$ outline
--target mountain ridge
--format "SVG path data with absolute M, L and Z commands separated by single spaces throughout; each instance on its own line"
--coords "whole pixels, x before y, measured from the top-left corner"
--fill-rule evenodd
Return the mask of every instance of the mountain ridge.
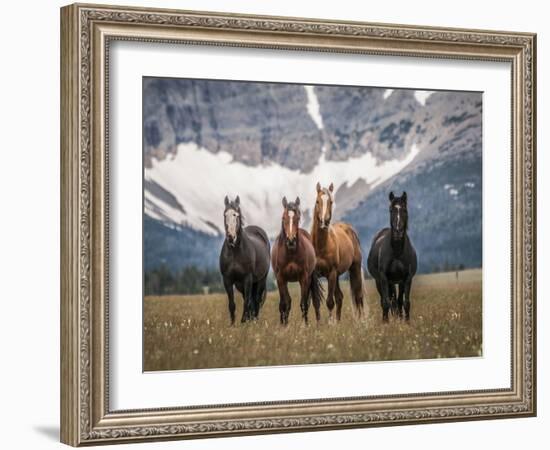
M 251 223 L 264 224 L 272 237 L 278 230 L 281 197 L 286 194 L 290 199 L 300 194 L 304 208 L 305 228 L 309 226 L 316 182 L 327 185 L 332 181 L 337 185 L 335 218 L 350 221 L 359 231 L 364 250 L 375 227 L 387 224 L 385 200 L 390 189 L 408 190 L 411 206 L 411 233 L 420 233 L 418 239 L 428 270 L 444 264 L 446 259 L 473 267 L 481 263 L 481 209 L 481 186 L 482 94 L 469 92 L 434 92 L 393 89 L 288 85 L 191 80 L 157 83 L 144 83 L 144 130 L 156 129 L 152 137 L 144 132 L 145 172 L 145 216 L 173 231 L 187 228 L 219 240 L 222 228 L 223 196 L 240 194 L 243 205 L 248 205 L 247 217 Z M 447 237 L 439 240 L 446 256 L 439 257 L 425 236 L 438 232 Z M 445 221 L 455 223 L 455 238 L 445 227 Z M 415 217 L 422 218 L 423 225 L 415 231 Z M 196 177 L 204 167 L 209 167 L 205 176 Z M 434 211 L 429 218 L 421 209 Z M 467 254 L 458 250 L 472 247 Z M 424 226 L 428 217 L 432 226 Z M 181 244 L 181 252 L 189 251 Z M 463 224 L 461 214 L 468 219 Z

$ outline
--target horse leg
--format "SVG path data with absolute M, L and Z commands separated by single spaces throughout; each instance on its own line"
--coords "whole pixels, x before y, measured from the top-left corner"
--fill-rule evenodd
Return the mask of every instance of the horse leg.
M 243 297 L 244 301 L 243 314 L 241 322 L 245 322 L 251 319 L 254 308 L 253 303 L 253 278 L 251 274 L 250 274 L 245 277 L 243 284 Z
M 310 276 L 310 291 L 314 308 L 317 322 L 319 323 L 320 319 L 320 308 L 322 296 L 322 292 L 319 278 L 319 274 L 314 270 Z
M 340 287 L 339 283 L 339 279 L 337 276 L 336 281 L 335 288 L 336 310 L 336 316 L 338 321 L 342 320 L 341 319 L 341 313 L 344 295 Z
M 388 289 L 390 301 L 390 306 L 392 314 L 393 315 L 398 315 L 397 296 L 395 284 L 394 284 L 390 282 L 388 284 Z
M 310 277 L 306 274 L 300 279 L 301 297 L 301 301 L 300 305 L 302 313 L 302 317 L 306 326 L 308 323 L 308 313 L 310 297 L 310 281 L 311 283 Z
M 259 301 L 258 294 L 259 289 L 258 280 L 257 282 L 253 282 L 251 292 L 251 304 L 249 312 L 249 319 L 252 320 L 257 318 L 259 305 Z
M 380 279 L 381 299 L 383 314 L 383 322 L 388 322 L 389 320 L 388 314 L 390 309 L 389 287 L 389 283 L 385 274 L 386 273 L 380 273 Z
M 332 270 L 329 274 L 327 278 L 328 278 L 328 283 L 327 302 L 327 306 L 329 310 L 329 320 L 332 320 L 332 311 L 335 304 L 334 299 L 335 293 L 335 289 L 337 277 L 336 271 Z
M 277 276 L 277 285 L 279 292 L 279 302 L 280 322 L 283 326 L 284 325 L 284 321 L 286 306 L 286 297 L 284 291 L 283 284 L 284 286 L 284 281 L 280 280 Z
M 397 299 L 397 314 L 399 318 L 403 318 L 403 304 L 404 288 L 404 284 L 400 282 L 399 287 L 399 291 Z
M 235 310 L 236 308 L 234 298 L 234 291 L 233 284 L 229 279 L 224 277 L 223 279 L 224 287 L 226 291 L 228 298 L 228 306 L 230 315 L 231 325 L 234 325 L 235 321 Z
M 282 325 L 288 324 L 288 318 L 290 310 L 290 306 L 291 298 L 289 294 L 287 285 L 285 280 L 277 276 L 277 283 L 279 292 L 280 300 L 279 305 L 280 317 L 280 321 Z
M 406 281 L 404 283 L 404 299 L 403 303 L 405 315 L 405 318 L 408 322 L 410 319 L 410 293 L 412 282 L 412 277 L 408 277 Z
M 260 309 L 265 301 L 266 295 L 266 277 L 257 282 L 257 287 L 256 296 L 257 294 L 256 303 L 255 318 L 257 319 L 258 318 Z
M 383 307 L 383 294 L 381 284 L 378 278 L 376 278 L 375 281 L 377 290 L 379 294 L 380 298 L 380 303 L 382 309 Z
M 363 314 L 364 299 L 363 298 L 363 276 L 361 264 L 355 263 L 357 264 L 352 265 L 349 271 L 350 279 L 350 283 L 352 298 L 355 304 L 357 312 L 358 317 L 361 318 Z

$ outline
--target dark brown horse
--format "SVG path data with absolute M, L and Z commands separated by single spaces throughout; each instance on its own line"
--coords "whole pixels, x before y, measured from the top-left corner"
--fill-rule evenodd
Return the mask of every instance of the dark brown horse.
M 339 276 L 345 272 L 349 272 L 351 292 L 358 316 L 361 317 L 363 313 L 363 279 L 361 246 L 357 235 L 351 225 L 342 222 L 331 225 L 333 202 L 333 192 L 334 188 L 332 182 L 328 189 L 323 187 L 317 182 L 317 196 L 314 210 L 311 236 L 317 259 L 316 269 L 323 276 L 327 278 L 328 282 L 327 307 L 331 318 L 336 299 L 336 318 L 340 320 L 343 299 L 344 295 L 339 284 Z
M 312 298 L 317 321 L 320 321 L 320 306 L 322 295 L 322 291 L 318 274 L 315 270 L 316 259 L 314 250 L 309 233 L 299 227 L 301 215 L 299 198 L 294 202 L 290 202 L 284 197 L 282 201 L 284 209 L 281 230 L 273 245 L 271 260 L 279 291 L 280 299 L 279 307 L 281 324 L 287 325 L 291 306 L 291 298 L 287 287 L 287 282 L 299 282 L 301 290 L 301 308 L 303 320 L 307 324 L 310 298 Z

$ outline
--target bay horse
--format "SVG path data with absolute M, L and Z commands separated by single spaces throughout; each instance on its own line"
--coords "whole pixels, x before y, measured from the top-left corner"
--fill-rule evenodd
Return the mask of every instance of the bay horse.
M 235 323 L 234 285 L 243 296 L 243 313 L 241 322 L 257 319 L 262 305 L 266 296 L 266 281 L 270 264 L 270 244 L 266 232 L 258 226 L 251 225 L 244 227 L 244 220 L 241 212 L 239 195 L 232 201 L 226 196 L 224 201 L 225 205 L 224 216 L 225 238 L 220 255 L 219 264 L 224 286 L 228 297 L 228 302 L 231 324 Z
M 417 269 L 417 254 L 407 233 L 408 224 L 407 195 L 404 191 L 401 197 L 396 197 L 391 191 L 389 195 L 390 228 L 385 228 L 379 231 L 373 239 L 367 262 L 369 271 L 375 280 L 377 289 L 380 295 L 381 304 L 383 315 L 383 321 L 387 323 L 389 310 L 401 318 L 404 312 L 406 321 L 410 320 L 410 292 L 413 278 Z M 399 293 L 396 292 L 395 285 L 399 286 Z
M 336 302 L 336 319 L 340 320 L 343 299 L 344 295 L 339 284 L 339 276 L 348 271 L 349 275 L 352 298 L 356 307 L 358 318 L 363 316 L 363 279 L 361 246 L 357 234 L 351 225 L 341 222 L 331 225 L 332 213 L 334 201 L 333 195 L 334 187 L 332 182 L 328 189 L 321 187 L 320 183 L 316 183 L 317 195 L 314 210 L 311 236 L 317 259 L 316 268 L 318 272 L 328 280 L 327 306 L 329 310 L 329 315 L 332 319 L 332 311 Z
M 280 297 L 279 307 L 281 324 L 287 325 L 291 306 L 291 298 L 287 286 L 287 282 L 300 282 L 301 300 L 300 305 L 304 322 L 308 324 L 308 313 L 310 297 L 314 305 L 317 323 L 320 319 L 320 306 L 322 295 L 322 290 L 318 274 L 315 270 L 316 257 L 309 233 L 299 227 L 301 217 L 300 206 L 300 199 L 296 198 L 295 202 L 289 202 L 285 196 L 282 200 L 283 210 L 281 230 L 273 245 L 271 260 L 276 279 Z

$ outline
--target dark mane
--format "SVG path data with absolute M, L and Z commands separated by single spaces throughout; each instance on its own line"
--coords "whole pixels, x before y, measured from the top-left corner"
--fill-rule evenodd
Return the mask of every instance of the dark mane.
M 300 209 L 298 205 L 297 205 L 293 202 L 289 202 L 287 205 L 287 209 L 294 212 L 299 214 L 300 213 Z

